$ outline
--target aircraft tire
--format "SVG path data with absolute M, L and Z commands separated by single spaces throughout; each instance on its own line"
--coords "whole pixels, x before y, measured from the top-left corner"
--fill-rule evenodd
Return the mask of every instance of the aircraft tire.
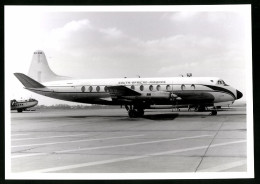
M 21 109 L 17 109 L 17 112 L 20 113 L 24 110 Z
M 144 110 L 142 109 L 138 109 L 136 112 L 136 113 L 138 117 L 142 117 L 144 114 Z
M 212 111 L 210 115 L 212 116 L 216 116 L 217 114 L 217 110 L 212 110 Z
M 135 118 L 137 114 L 135 110 L 130 110 L 129 109 L 128 114 L 130 118 Z

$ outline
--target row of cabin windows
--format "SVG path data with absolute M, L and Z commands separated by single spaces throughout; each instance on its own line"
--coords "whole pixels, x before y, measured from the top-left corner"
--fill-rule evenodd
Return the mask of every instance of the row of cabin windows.
M 86 89 L 88 92 L 92 92 L 93 91 L 93 87 L 91 86 L 90 85 L 87 90 L 86 88 L 87 87 L 83 86 L 82 85 L 81 90 L 82 92 L 86 92 Z M 152 85 L 150 85 L 149 88 L 150 91 L 154 91 L 154 86 Z M 161 90 L 161 86 L 159 85 L 157 85 L 156 88 L 157 91 L 160 91 Z M 167 85 L 166 88 L 167 91 L 170 91 L 171 90 L 171 86 L 169 85 Z M 100 86 L 96 86 L 96 92 L 100 92 L 100 88 L 101 90 Z M 144 85 L 142 85 L 139 87 L 140 91 L 143 91 L 144 89 Z M 186 87 L 183 83 L 181 86 L 182 91 L 183 89 L 184 91 Z M 133 90 L 135 90 L 135 86 L 133 84 L 130 88 Z M 107 86 L 105 86 L 104 89 L 105 92 L 108 92 Z M 195 89 L 195 85 L 193 83 L 191 86 L 192 89 Z
M 87 92 L 92 92 L 93 91 L 93 87 L 91 86 L 89 86 L 87 90 L 89 91 Z M 84 86 L 82 86 L 81 89 L 82 92 L 86 92 L 86 87 Z M 101 90 L 100 86 L 96 86 L 96 92 L 100 92 L 100 88 Z M 105 86 L 104 89 L 105 92 L 108 92 L 107 86 Z
M 22 106 L 24 104 L 14 104 L 14 106 Z
M 150 85 L 149 88 L 150 91 L 154 91 L 154 86 L 152 85 Z M 157 85 L 156 88 L 157 91 L 160 91 L 161 90 L 161 86 L 159 85 Z M 171 90 L 171 86 L 169 85 L 167 85 L 166 88 L 167 91 L 170 91 Z M 143 91 L 144 90 L 144 86 L 142 85 L 139 87 L 140 91 Z M 183 89 L 184 91 L 186 87 L 183 83 L 181 86 L 182 91 Z M 192 89 L 195 89 L 195 85 L 193 83 L 191 86 Z M 132 90 L 135 90 L 135 86 L 133 84 L 131 87 Z

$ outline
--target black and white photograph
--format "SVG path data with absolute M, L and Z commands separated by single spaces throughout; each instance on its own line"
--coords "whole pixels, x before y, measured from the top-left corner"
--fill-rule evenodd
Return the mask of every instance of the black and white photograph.
M 5 179 L 73 179 L 77 180 L 90 179 L 177 179 L 254 178 L 253 132 L 252 46 L 251 23 L 251 5 L 238 5 L 125 6 L 5 6 L 4 26 L 5 81 Z

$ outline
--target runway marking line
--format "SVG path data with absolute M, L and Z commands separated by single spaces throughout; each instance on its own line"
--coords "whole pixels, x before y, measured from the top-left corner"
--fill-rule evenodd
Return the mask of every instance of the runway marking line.
M 85 167 L 100 165 L 118 162 L 132 160 L 140 159 L 154 156 L 158 156 L 163 155 L 176 153 L 190 151 L 202 149 L 204 149 L 208 147 L 208 145 L 204 146 L 202 146 L 187 148 L 183 149 L 160 152 L 142 155 L 136 156 L 132 156 L 120 158 L 106 160 L 91 162 L 78 164 L 63 166 L 50 168 L 35 170 L 23 172 L 21 173 L 42 173 L 58 171 L 71 169 L 75 169 Z M 241 140 L 243 141 L 237 141 L 222 143 L 211 145 L 211 147 L 223 146 L 224 145 L 235 144 L 239 143 L 246 142 L 246 140 Z
M 150 141 L 135 143 L 124 144 L 109 146 L 104 146 L 88 148 L 82 148 L 67 150 L 57 151 L 51 152 L 54 153 L 62 153 L 78 151 L 87 150 L 103 149 L 110 148 L 120 147 L 129 146 L 140 145 L 144 144 L 148 144 L 164 142 L 174 141 L 188 139 L 200 138 L 202 137 L 213 136 L 211 135 L 199 135 L 201 136 L 186 137 L 171 139 L 158 140 L 154 141 Z M 35 153 L 33 154 L 25 154 L 12 156 L 11 158 L 18 158 L 31 156 L 46 155 L 51 153 Z
M 79 134 L 75 135 L 70 135 L 56 136 L 43 137 L 33 138 L 24 138 L 16 139 L 12 139 L 12 141 L 19 141 L 26 140 L 41 139 L 55 138 L 64 137 L 76 137 L 84 135 L 90 135 L 88 134 Z
M 22 136 L 20 135 L 24 136 L 25 135 L 30 135 L 28 134 L 13 134 L 10 136 Z
M 46 153 L 34 153 L 30 154 L 26 153 L 27 154 L 15 155 L 10 157 L 13 158 L 19 158 L 26 157 L 35 156 L 46 155 Z
M 53 153 L 61 153 L 72 152 L 76 151 L 89 150 L 102 149 L 118 147 L 131 146 L 146 144 L 158 143 L 165 142 L 175 141 L 187 139 L 191 139 L 204 137 L 213 136 L 211 135 L 202 135 L 200 136 L 186 137 L 170 139 L 158 140 L 154 141 L 150 141 L 135 143 L 124 144 L 118 145 L 108 146 L 104 146 L 88 148 L 83 148 L 68 150 L 56 151 Z
M 231 162 L 233 163 L 228 163 L 220 165 L 213 167 L 212 167 L 205 169 L 199 170 L 196 172 L 218 172 L 222 171 L 236 167 L 244 165 L 248 164 L 247 163 L 247 161 L 245 160 L 240 160 L 242 161 Z
M 35 144 L 23 145 L 19 145 L 11 146 L 12 148 L 19 147 L 23 147 L 38 146 L 48 145 L 59 144 L 69 143 L 78 142 L 86 142 L 91 141 L 106 140 L 112 139 L 125 138 L 136 137 L 143 136 L 145 135 L 132 135 L 130 136 L 126 136 L 114 137 L 94 139 L 89 139 L 75 140 L 71 141 L 55 142 L 47 143 Z

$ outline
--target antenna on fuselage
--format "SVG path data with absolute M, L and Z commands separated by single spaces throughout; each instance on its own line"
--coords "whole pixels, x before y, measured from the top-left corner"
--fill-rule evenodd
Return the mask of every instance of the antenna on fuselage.
M 187 77 L 192 77 L 192 73 L 187 73 L 187 75 L 186 73 Z

